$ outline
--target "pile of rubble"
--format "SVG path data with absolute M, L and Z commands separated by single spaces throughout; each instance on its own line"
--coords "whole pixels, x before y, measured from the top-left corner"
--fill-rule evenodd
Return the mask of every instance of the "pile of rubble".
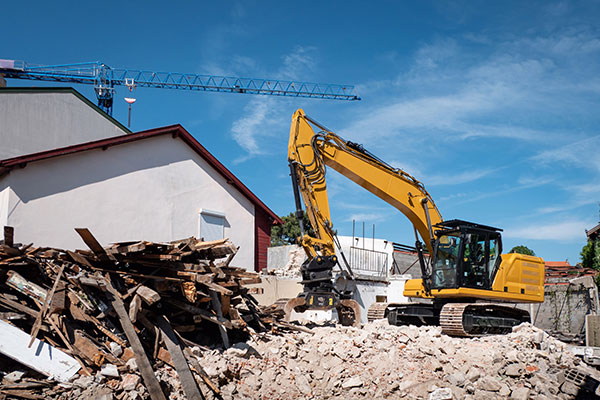
M 568 350 L 566 345 L 529 324 L 519 325 L 510 335 L 476 338 L 455 338 L 443 335 L 439 327 L 389 326 L 386 320 L 379 320 L 360 329 L 349 327 L 316 327 L 309 333 L 289 333 L 282 336 L 270 336 L 246 343 L 238 343 L 224 352 L 217 350 L 202 352 L 199 362 L 205 366 L 208 376 L 220 385 L 223 398 L 274 399 L 321 398 L 356 399 L 386 398 L 429 399 L 500 399 L 504 398 L 527 399 L 574 399 L 580 388 L 564 378 L 574 367 L 585 374 L 598 375 L 598 371 L 583 364 Z
M 245 284 L 261 282 L 256 273 L 229 265 L 238 250 L 228 239 L 206 242 L 193 238 L 167 243 L 155 243 L 146 241 L 119 243 L 103 248 L 88 229 L 76 229 L 90 250 L 72 251 L 13 243 L 13 229 L 4 227 L 4 239 L 0 244 L 0 371 L 4 376 L 0 385 L 0 398 L 98 398 L 104 393 L 115 394 L 120 399 L 150 398 L 154 400 L 166 399 L 164 394 L 183 392 L 188 398 L 199 398 L 198 382 L 208 391 L 219 392 L 191 351 L 217 345 L 228 348 L 231 342 L 245 340 L 252 334 L 263 331 L 273 332 L 288 325 L 261 311 Z M 166 385 L 175 376 L 178 384 Z
M 289 251 L 287 261 L 285 265 L 275 268 L 269 270 L 268 273 L 276 276 L 282 278 L 297 278 L 301 277 L 301 266 L 306 258 L 306 254 L 304 250 L 301 246 L 294 245 L 292 246 L 288 246 L 290 250 Z

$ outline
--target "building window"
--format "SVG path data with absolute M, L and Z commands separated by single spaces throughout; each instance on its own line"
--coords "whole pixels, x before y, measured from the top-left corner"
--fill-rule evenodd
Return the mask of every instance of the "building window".
M 198 236 L 206 241 L 218 240 L 224 238 L 225 214 L 220 212 L 203 209 L 200 209 L 199 222 L 199 234 Z

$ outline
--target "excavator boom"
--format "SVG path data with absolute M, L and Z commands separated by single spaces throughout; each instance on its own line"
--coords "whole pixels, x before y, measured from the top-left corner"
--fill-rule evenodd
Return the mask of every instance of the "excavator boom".
M 323 244 L 323 251 L 330 255 L 335 253 L 333 234 L 325 177 L 326 167 L 333 169 L 398 209 L 411 221 L 431 255 L 434 236 L 432 227 L 442 221 L 442 217 L 433 200 L 422 183 L 401 169 L 392 167 L 366 151 L 362 146 L 345 140 L 310 118 L 301 109 L 293 113 L 288 150 L 288 160 L 297 177 L 297 184 L 312 225 L 318 237 L 311 240 Z M 316 134 L 312 126 L 316 127 L 320 130 Z

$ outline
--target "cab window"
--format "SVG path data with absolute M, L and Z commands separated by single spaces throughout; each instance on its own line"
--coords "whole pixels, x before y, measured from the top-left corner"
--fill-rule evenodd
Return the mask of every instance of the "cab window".
M 436 250 L 435 258 L 435 262 L 432 268 L 432 288 L 451 288 L 456 287 L 456 283 L 457 271 L 461 241 L 460 236 L 444 235 L 439 238 Z

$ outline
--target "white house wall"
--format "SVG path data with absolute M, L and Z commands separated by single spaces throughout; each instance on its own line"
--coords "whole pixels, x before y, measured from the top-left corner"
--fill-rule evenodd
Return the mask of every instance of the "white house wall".
M 165 135 L 116 146 L 104 150 L 93 150 L 32 163 L 23 169 L 16 169 L 0 180 L 0 194 L 8 188 L 14 195 L 1 195 L 9 198 L 6 210 L 0 212 L 8 215 L 7 223 L 15 227 L 15 240 L 68 249 L 86 247 L 73 228 L 87 227 L 104 246 L 112 242 L 136 240 L 169 241 L 198 235 L 199 209 L 207 209 L 223 213 L 226 217 L 225 236 L 230 238 L 240 249 L 232 264 L 252 270 L 254 267 L 254 205 L 180 139 Z
M 26 92 L 0 91 L 0 136 L 2 143 L 0 147 L 0 160 L 38 152 L 101 139 L 126 134 L 127 132 L 101 114 L 74 94 L 70 92 Z

